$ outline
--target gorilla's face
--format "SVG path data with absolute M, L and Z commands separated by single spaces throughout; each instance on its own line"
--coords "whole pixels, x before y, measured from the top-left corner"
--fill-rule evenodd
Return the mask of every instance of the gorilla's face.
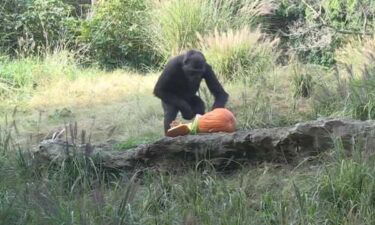
M 200 52 L 194 51 L 189 51 L 184 58 L 183 63 L 183 70 L 187 76 L 188 79 L 191 80 L 201 79 L 204 72 L 205 72 L 206 68 L 206 62 L 204 57 Z

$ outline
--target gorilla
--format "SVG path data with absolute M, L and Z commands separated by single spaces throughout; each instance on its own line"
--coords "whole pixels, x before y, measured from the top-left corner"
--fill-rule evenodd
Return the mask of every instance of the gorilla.
M 194 50 L 190 50 L 182 54 L 171 58 L 167 63 L 154 88 L 153 93 L 157 98 L 161 99 L 162 105 L 164 112 L 164 132 L 166 133 L 170 127 L 170 123 L 176 118 L 179 111 L 181 112 L 183 118 L 189 120 L 193 119 L 196 114 L 205 114 L 205 105 L 201 98 L 196 94 L 199 88 L 202 79 L 204 79 L 209 90 L 215 99 L 212 109 L 225 107 L 229 96 L 219 82 L 211 66 L 206 61 L 205 57 L 200 51 Z

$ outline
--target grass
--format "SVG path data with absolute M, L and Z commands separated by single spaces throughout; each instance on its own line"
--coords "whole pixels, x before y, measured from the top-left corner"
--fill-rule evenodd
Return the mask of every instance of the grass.
M 154 34 L 153 39 L 159 52 L 161 52 L 165 59 L 167 59 L 172 55 L 174 55 L 187 48 L 195 46 L 197 41 L 196 32 L 203 32 L 209 30 L 212 24 L 208 24 L 205 18 L 208 18 L 208 6 L 207 2 L 199 0 L 188 1 L 186 0 L 173 0 L 171 1 L 155 2 L 154 18 L 153 18 L 155 22 L 152 29 Z
M 119 150 L 125 150 L 137 147 L 139 145 L 144 144 L 148 144 L 152 143 L 158 139 L 160 137 L 157 135 L 154 134 L 156 133 L 151 133 L 149 134 L 145 134 L 141 136 L 138 136 L 130 137 L 124 141 L 120 143 L 117 144 L 116 148 Z
M 246 167 L 230 174 L 223 174 L 214 171 L 209 167 L 198 170 L 192 168 L 179 174 L 172 174 L 145 170 L 139 177 L 119 171 L 115 172 L 105 171 L 88 158 L 78 156 L 70 158 L 53 167 L 35 167 L 25 155 L 19 154 L 13 142 L 6 142 L 2 139 L 1 143 L 7 150 L 0 153 L 0 172 L 2 176 L 0 183 L 0 218 L 3 224 L 205 224 L 369 224 L 375 223 L 373 213 L 375 205 L 373 201 L 375 171 L 372 160 L 359 151 L 350 159 L 341 154 L 342 149 L 339 144 L 329 152 L 322 155 L 323 161 L 306 161 L 295 168 L 290 166 L 265 163 Z M 15 136 L 13 127 L 1 128 L 1 133 L 12 134 L 12 140 Z
M 102 142 L 116 140 L 118 152 L 155 141 L 163 136 L 161 102 L 152 95 L 152 90 L 160 71 L 143 74 L 123 68 L 112 71 L 103 71 L 95 67 L 85 68 L 76 63 L 76 54 L 66 51 L 57 51 L 46 54 L 44 58 L 37 57 L 10 59 L 6 57 L 0 57 L 0 158 L 0 224 L 114 224 L 183 224 L 188 225 L 207 224 L 374 224 L 374 179 L 375 173 L 373 156 L 359 146 L 351 157 L 345 156 L 339 143 L 332 149 L 314 158 L 307 159 L 297 166 L 268 163 L 245 165 L 238 170 L 225 173 L 212 170 L 208 163 L 198 169 L 194 167 L 179 172 L 144 170 L 135 175 L 126 171 L 109 171 L 100 167 L 100 163 L 95 159 L 84 156 L 72 156 L 56 165 L 37 165 L 30 156 L 29 151 L 42 139 L 63 128 L 68 124 L 77 122 L 78 130 L 85 130 L 91 142 Z M 267 40 L 260 30 L 252 27 L 259 16 L 271 14 L 278 7 L 274 1 L 233 0 L 227 1 L 172 0 L 168 1 L 154 1 L 152 32 L 152 43 L 160 54 L 166 59 L 186 48 L 201 47 L 230 97 L 228 107 L 236 116 L 239 129 L 246 129 L 283 126 L 320 117 L 336 115 L 362 119 L 373 119 L 374 72 L 370 64 L 374 63 L 372 38 L 362 43 L 355 41 L 336 52 L 337 69 L 329 69 L 302 63 L 295 59 L 280 65 L 278 39 Z M 214 100 L 204 83 L 199 92 L 209 110 Z
M 215 70 L 221 78 L 226 80 L 247 79 L 253 82 L 272 70 L 275 65 L 278 54 L 276 48 L 278 43 L 278 39 L 272 40 L 260 40 L 264 38 L 260 30 L 251 31 L 248 27 L 244 27 L 238 30 L 229 30 L 226 32 L 220 32 L 217 30 L 212 34 L 204 36 L 199 35 L 200 45 L 204 53 L 207 58 L 208 62 L 212 64 Z
M 246 0 L 210 0 L 206 1 L 202 0 L 170 0 L 166 1 L 152 1 L 151 8 L 154 8 L 151 12 L 152 22 L 150 26 L 151 35 L 151 39 L 154 44 L 156 52 L 160 53 L 165 60 L 189 48 L 196 48 L 200 47 L 199 40 L 199 35 L 204 36 L 208 35 L 216 29 L 225 31 L 231 29 L 238 29 L 244 26 L 252 26 L 256 24 L 258 17 L 270 14 L 276 6 L 273 2 L 269 2 Z
M 109 73 L 93 68 L 83 69 L 78 66 L 76 62 L 72 59 L 72 55 L 66 52 L 62 52 L 49 55 L 44 59 L 32 58 L 25 58 L 12 61 L 4 60 L 0 63 L 2 66 L 0 72 L 0 98 L 2 102 L 1 106 L 11 108 L 18 104 L 32 109 L 58 106 L 65 107 L 77 107 L 104 103 L 110 101 L 117 101 L 129 95 L 138 95 L 151 91 L 150 88 L 155 81 L 156 76 L 143 76 L 124 70 L 115 71 Z
M 353 51 L 353 60 L 342 61 L 334 68 L 329 71 L 325 71 L 326 75 L 322 76 L 317 80 L 315 79 L 314 85 L 317 90 L 312 94 L 313 104 L 313 108 L 318 114 L 339 115 L 362 120 L 373 119 L 374 117 L 374 106 L 375 104 L 373 100 L 374 92 L 374 68 L 373 63 L 375 59 L 372 48 L 365 49 L 366 45 L 363 46 L 359 47 L 360 51 Z M 336 54 L 341 57 L 346 54 L 348 54 L 348 47 L 343 49 L 338 50 Z
M 21 107 L 13 112 L 6 109 L 7 121 L 1 123 L 0 134 L 0 222 L 7 224 L 181 224 L 373 224 L 375 219 L 371 213 L 374 209 L 373 196 L 375 171 L 372 158 L 361 152 L 350 158 L 343 155 L 340 145 L 313 160 L 308 160 L 297 167 L 267 163 L 243 166 L 240 170 L 227 174 L 214 171 L 208 166 L 202 169 L 191 168 L 176 174 L 146 170 L 136 176 L 125 171 L 106 171 L 93 159 L 82 156 L 70 157 L 56 166 L 38 166 L 28 156 L 28 150 L 39 140 L 67 123 L 77 121 L 80 130 L 84 129 L 90 134 L 92 142 L 101 142 L 113 139 L 120 141 L 117 146 L 119 151 L 125 151 L 138 145 L 151 142 L 162 136 L 162 113 L 159 100 L 150 94 L 158 73 L 142 75 L 123 70 L 108 72 L 77 67 L 70 78 L 63 76 L 53 77 L 32 89 L 25 88 L 28 98 L 17 101 Z M 291 63 L 287 66 L 277 66 L 261 78 L 251 82 L 245 79 L 237 79 L 224 82 L 225 89 L 232 95 L 228 107 L 236 114 L 240 129 L 263 127 L 282 126 L 314 117 L 310 98 L 300 98 L 293 95 L 295 87 L 290 78 L 296 70 Z M 209 106 L 213 101 L 204 84 L 200 93 Z M 35 69 L 44 66 L 46 71 L 51 71 L 46 62 L 29 60 Z M 322 72 L 312 78 L 319 85 L 326 73 Z M 18 90 L 10 96 L 19 96 Z M 312 95 L 317 94 L 314 87 Z
M 372 160 L 358 153 L 359 157 L 347 158 L 341 154 L 340 145 L 320 157 L 311 161 L 307 161 L 295 168 L 290 165 L 280 165 L 267 163 L 246 166 L 230 174 L 223 174 L 208 167 L 199 170 L 191 168 L 178 174 L 145 170 L 136 177 L 124 171 L 106 171 L 93 159 L 82 156 L 71 157 L 55 166 L 37 166 L 28 156 L 27 151 L 39 140 L 66 123 L 77 121 L 80 130 L 84 129 L 90 134 L 92 142 L 100 142 L 112 139 L 119 140 L 118 151 L 125 151 L 140 144 L 152 142 L 162 136 L 162 113 L 159 100 L 150 94 L 157 74 L 141 75 L 122 70 L 107 72 L 91 69 L 75 68 L 71 78 L 56 76 L 32 89 L 25 88 L 28 97 L 19 109 L 13 112 L 8 111 L 7 122 L 3 122 L 0 131 L 0 221 L 6 224 L 178 224 L 371 224 L 375 222 L 371 213 L 374 209 L 373 199 L 374 175 Z M 277 66 L 260 79 L 252 82 L 238 79 L 223 84 L 231 96 L 228 107 L 237 115 L 240 129 L 286 125 L 313 117 L 309 98 L 298 98 L 293 95 L 294 85 L 286 78 L 293 77 L 294 66 Z M 52 70 L 46 62 L 29 60 L 35 69 L 44 66 L 46 71 Z M 210 105 L 212 98 L 203 86 L 201 95 Z
M 117 102 L 132 96 L 136 96 L 149 95 L 153 83 L 155 83 L 157 77 L 155 75 L 143 76 L 125 71 L 115 71 L 109 74 L 97 71 L 91 71 L 95 75 L 91 77 L 84 76 L 74 79 L 74 81 L 67 79 L 62 79 L 52 82 L 47 86 L 42 86 L 35 91 L 36 94 L 30 99 L 29 106 L 33 108 L 56 107 L 56 106 L 65 107 L 85 107 L 89 105 L 102 104 L 110 102 Z
M 64 52 L 52 54 L 45 59 L 25 58 L 13 61 L 3 60 L 4 70 L 2 76 L 17 85 L 4 84 L 14 89 L 1 95 L 1 115 L 10 114 L 17 106 L 17 118 L 19 122 L 19 129 L 28 136 L 37 139 L 44 137 L 53 130 L 57 129 L 67 123 L 77 121 L 81 128 L 92 132 L 95 141 L 102 141 L 113 138 L 125 142 L 132 139 L 139 140 L 144 136 L 162 137 L 162 120 L 162 111 L 159 100 L 152 95 L 153 86 L 159 74 L 154 72 L 142 75 L 126 70 L 118 70 L 107 72 L 92 68 L 81 68 L 70 58 L 71 54 Z M 275 66 L 272 70 L 265 71 L 257 80 L 246 80 L 245 74 L 240 72 L 235 80 L 223 82 L 225 88 L 231 95 L 228 107 L 237 115 L 240 129 L 291 124 L 302 119 L 311 118 L 309 108 L 304 106 L 297 109 L 292 108 L 296 101 L 286 92 L 280 92 L 284 89 L 290 89 L 291 85 L 283 77 L 288 71 L 284 68 Z M 207 110 L 211 107 L 213 101 L 212 96 L 203 82 L 200 94 L 207 104 Z M 25 80 L 22 84 L 19 80 Z M 281 78 L 285 82 L 280 82 Z
M 17 61 L 3 61 L 7 71 L 19 71 L 15 73 L 8 73 L 27 80 L 14 88 L 14 92 L 8 92 L 2 116 L 8 115 L 8 122 L 1 123 L 0 150 L 0 222 L 7 224 L 212 224 L 249 224 L 268 223 L 272 220 L 268 214 L 277 213 L 269 209 L 259 210 L 263 207 L 272 207 L 276 204 L 270 195 L 286 185 L 291 176 L 284 180 L 279 180 L 277 174 L 293 172 L 287 167 L 281 171 L 272 165 L 265 165 L 258 168 L 247 168 L 231 177 L 209 170 L 203 173 L 193 168 L 182 176 L 145 171 L 140 180 L 122 171 L 105 171 L 92 159 L 83 157 L 69 158 L 57 166 L 37 167 L 27 155 L 28 150 L 41 139 L 47 136 L 67 123 L 77 121 L 80 130 L 86 130 L 94 143 L 114 139 L 120 141 L 118 148 L 120 152 L 139 144 L 148 143 L 162 136 L 162 112 L 159 100 L 150 94 L 158 74 L 154 73 L 144 76 L 123 70 L 108 72 L 92 69 L 80 68 L 73 62 L 63 58 L 69 56 L 62 54 L 44 60 L 34 59 L 21 59 Z M 276 87 L 270 76 L 261 83 L 249 85 L 239 82 L 226 82 L 225 87 L 231 95 L 230 106 L 238 116 L 240 128 L 270 126 L 284 123 L 275 121 L 280 117 L 267 115 L 263 109 L 279 107 L 263 103 L 265 98 L 275 101 Z M 254 92 L 261 84 L 266 84 L 258 99 L 253 99 Z M 212 103 L 212 98 L 206 89 L 205 100 Z M 262 105 L 254 108 L 252 104 L 243 104 L 248 101 Z M 19 147 L 26 153 L 19 154 Z M 14 76 L 8 79 L 18 81 Z M 13 113 L 13 106 L 19 106 Z M 64 66 L 59 67 L 60 60 Z

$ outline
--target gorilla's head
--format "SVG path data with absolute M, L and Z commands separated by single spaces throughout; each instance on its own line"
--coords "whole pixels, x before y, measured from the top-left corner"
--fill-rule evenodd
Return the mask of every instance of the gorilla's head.
M 206 69 L 206 61 L 204 56 L 200 51 L 194 50 L 190 50 L 185 53 L 185 54 L 183 58 L 183 65 L 182 67 L 186 75 L 187 74 L 190 78 L 190 76 L 195 77 L 201 77 L 205 71 Z

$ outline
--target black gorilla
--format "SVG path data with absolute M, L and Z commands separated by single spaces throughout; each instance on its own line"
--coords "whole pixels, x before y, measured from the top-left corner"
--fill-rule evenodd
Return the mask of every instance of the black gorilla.
M 190 50 L 185 53 L 174 57 L 167 63 L 164 70 L 158 80 L 156 84 L 153 92 L 155 96 L 161 99 L 164 112 L 164 129 L 165 133 L 170 127 L 170 123 L 176 118 L 179 110 L 181 113 L 183 118 L 189 120 L 194 118 L 196 114 L 205 114 L 205 108 L 204 103 L 200 97 L 196 95 L 200 85 L 201 80 L 204 79 L 211 93 L 214 95 L 215 99 L 212 109 L 224 107 L 229 97 L 218 80 L 210 65 L 206 63 L 205 57 L 201 52 L 194 50 Z

